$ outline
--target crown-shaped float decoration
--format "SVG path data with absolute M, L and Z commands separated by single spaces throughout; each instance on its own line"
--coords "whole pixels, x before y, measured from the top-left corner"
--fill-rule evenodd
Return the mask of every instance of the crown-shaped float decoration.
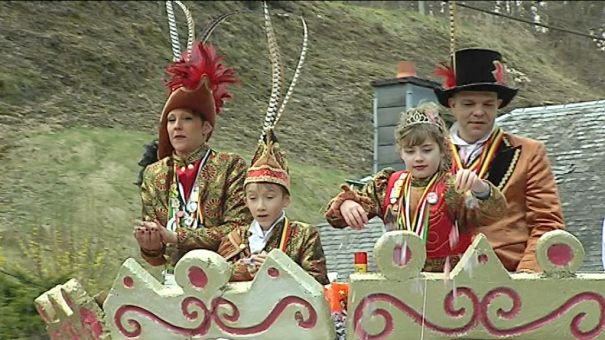
M 111 339 L 108 330 L 105 326 L 104 314 L 94 299 L 87 293 L 79 282 L 74 278 L 64 284 L 55 287 L 36 298 L 34 302 L 38 313 L 47 326 L 48 333 L 53 340 L 78 338 L 81 339 Z
M 377 241 L 374 251 L 376 261 L 381 273 L 351 274 L 347 337 L 358 339 L 377 339 L 454 338 L 458 337 L 488 339 L 506 338 L 525 339 L 594 339 L 605 337 L 605 273 L 575 273 L 583 262 L 584 252 L 581 244 L 573 235 L 561 230 L 545 233 L 538 242 L 536 254 L 543 273 L 507 273 L 484 235 L 479 234 L 451 273 L 420 273 L 425 261 L 425 245 L 416 234 L 405 231 L 394 231 L 386 233 Z
M 536 254 L 543 273 L 508 273 L 483 235 L 479 234 L 451 273 L 421 273 L 426 257 L 424 243 L 416 234 L 406 231 L 393 231 L 385 234 L 377 241 L 374 252 L 380 273 L 355 273 L 350 276 L 347 329 L 347 338 L 356 339 L 476 338 L 485 339 L 511 338 L 520 339 L 597 339 L 605 336 L 605 273 L 576 273 L 583 261 L 584 251 L 579 241 L 569 233 L 559 230 L 544 234 L 538 242 Z M 124 262 L 104 305 L 104 313 L 94 306 L 94 302 L 74 280 L 50 290 L 36 299 L 36 306 L 53 339 L 63 339 L 66 334 L 95 339 L 123 338 L 154 339 L 213 338 L 217 337 L 267 339 L 281 338 L 285 334 L 294 339 L 333 339 L 335 334 L 322 286 L 280 250 L 276 249 L 271 252 L 252 282 L 228 283 L 229 269 L 227 262 L 216 253 L 204 250 L 193 250 L 180 260 L 175 269 L 176 287 L 165 287 L 132 258 Z

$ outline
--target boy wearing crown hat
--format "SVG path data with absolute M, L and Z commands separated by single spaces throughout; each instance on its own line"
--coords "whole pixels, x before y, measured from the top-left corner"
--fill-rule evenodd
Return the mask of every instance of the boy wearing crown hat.
M 427 258 L 423 271 L 447 271 L 458 262 L 460 256 L 470 244 L 472 239 L 472 230 L 468 226 L 478 221 L 484 223 L 498 219 L 506 206 L 506 202 L 500 191 L 487 181 L 481 179 L 470 170 L 463 170 L 454 175 L 449 172 L 451 161 L 445 124 L 438 114 L 438 106 L 434 103 L 426 103 L 403 113 L 395 134 L 401 157 L 406 166 L 406 170 L 395 171 L 391 168 L 384 169 L 374 176 L 372 180 L 359 191 L 352 190 L 344 184 L 342 192 L 331 201 L 325 215 L 332 227 L 341 228 L 348 226 L 360 230 L 371 218 L 378 216 L 383 220 L 388 231 L 400 229 L 413 231 L 426 242 Z M 405 255 L 401 254 L 396 258 L 400 259 Z
M 226 236 L 219 246 L 218 253 L 232 264 L 232 270 L 231 281 L 251 281 L 264 261 L 268 252 L 276 248 L 281 250 L 317 280 L 320 284 L 328 284 L 326 263 L 318 229 L 313 226 L 303 223 L 289 220 L 284 211 L 290 202 L 290 181 L 287 162 L 284 154 L 280 151 L 278 143 L 272 130 L 268 130 L 258 148 L 252 161 L 252 165 L 248 170 L 245 181 L 245 196 L 246 204 L 251 212 L 254 219 L 250 225 L 238 227 Z
M 158 161 L 145 167 L 141 189 L 143 212 L 143 221 L 136 221 L 134 235 L 139 244 L 142 257 L 153 266 L 166 265 L 165 278 L 169 280 L 176 262 L 189 250 L 201 248 L 216 251 L 222 238 L 237 226 L 249 224 L 251 216 L 245 205 L 243 187 L 247 166 L 243 158 L 235 154 L 214 151 L 207 144 L 215 123 L 216 115 L 222 110 L 223 100 L 230 97 L 226 86 L 237 81 L 233 70 L 225 68 L 212 46 L 197 41 L 191 50 L 179 61 L 170 65 L 166 71 L 173 77 L 167 84 L 171 93 L 161 113 L 157 149 Z
M 564 224 L 557 187 L 543 143 L 503 131 L 495 122 L 498 109 L 507 106 L 516 95 L 517 90 L 506 85 L 504 68 L 501 53 L 486 49 L 464 49 L 456 52 L 449 65 L 441 64 L 436 73 L 444 78 L 442 87 L 434 90 L 441 105 L 448 107 L 456 120 L 450 130 L 453 159 L 453 171 L 469 169 L 492 183 L 503 192 L 509 204 L 506 212 L 501 220 L 476 225 L 478 231 L 485 234 L 505 267 L 510 271 L 541 271 L 535 257 L 536 243 L 540 236 L 549 231 L 564 228 Z

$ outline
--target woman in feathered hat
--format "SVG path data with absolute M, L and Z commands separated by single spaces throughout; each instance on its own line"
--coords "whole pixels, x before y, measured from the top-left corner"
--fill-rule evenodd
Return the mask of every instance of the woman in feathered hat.
M 245 160 L 236 154 L 213 151 L 207 144 L 213 130 L 217 114 L 221 111 L 224 99 L 231 97 L 226 87 L 236 81 L 234 70 L 225 67 L 212 46 L 197 42 L 180 61 L 170 65 L 166 72 L 172 76 L 167 84 L 171 93 L 161 113 L 157 149 L 158 161 L 146 167 L 143 176 L 141 191 L 143 210 L 143 221 L 136 222 L 134 234 L 140 246 L 142 257 L 152 265 L 168 265 L 165 273 L 170 274 L 172 267 L 188 251 L 195 248 L 216 250 L 223 236 L 239 225 L 247 225 L 252 218 L 244 203 L 243 185 L 247 168 Z

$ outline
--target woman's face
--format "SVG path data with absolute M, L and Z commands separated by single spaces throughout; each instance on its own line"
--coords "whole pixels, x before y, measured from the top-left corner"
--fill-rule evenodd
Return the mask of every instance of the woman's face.
M 167 129 L 170 142 L 177 155 L 184 156 L 189 154 L 197 149 L 206 142 L 209 134 L 212 130 L 210 123 L 204 120 L 198 115 L 194 114 L 191 110 L 178 108 L 169 112 L 167 118 Z

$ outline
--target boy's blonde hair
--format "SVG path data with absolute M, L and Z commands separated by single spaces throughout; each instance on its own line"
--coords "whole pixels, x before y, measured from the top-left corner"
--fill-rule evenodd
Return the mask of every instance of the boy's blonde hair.
M 406 147 L 411 147 L 420 145 L 430 138 L 434 139 L 440 149 L 442 156 L 439 168 L 440 171 L 448 171 L 451 167 L 451 155 L 449 147 L 449 134 L 445 124 L 439 113 L 440 106 L 432 102 L 427 102 L 421 104 L 402 113 L 400 121 L 395 131 L 395 138 L 399 152 Z

